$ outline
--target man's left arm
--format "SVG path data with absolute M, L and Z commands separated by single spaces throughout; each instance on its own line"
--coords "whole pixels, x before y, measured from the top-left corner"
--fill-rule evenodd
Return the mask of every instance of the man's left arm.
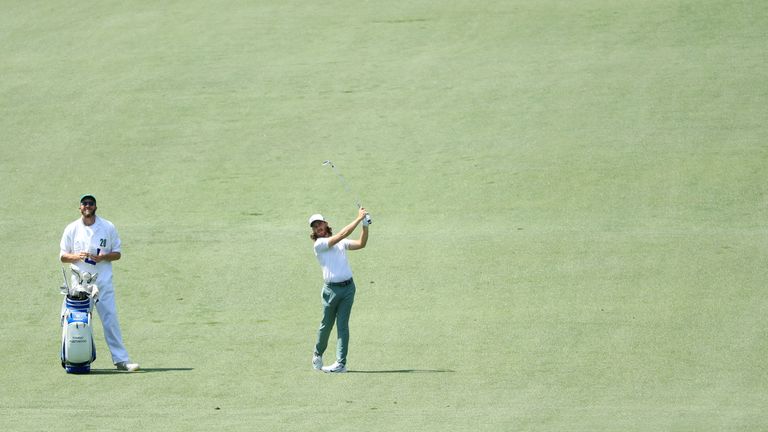
M 355 240 L 350 240 L 348 248 L 350 250 L 355 250 L 362 249 L 366 246 L 368 238 L 369 226 L 364 222 L 362 226 L 362 231 L 359 239 Z
M 121 257 L 121 252 L 108 252 L 110 253 L 100 254 L 96 256 L 92 256 L 90 257 L 94 262 L 99 263 L 97 262 L 107 261 L 109 262 L 119 260 Z
M 92 256 L 91 259 L 96 262 L 100 262 L 105 261 L 109 262 L 119 260 L 121 257 L 121 241 L 118 233 L 116 228 L 112 224 L 109 230 L 109 234 L 111 247 L 111 251 L 104 253 L 99 253 L 98 256 Z

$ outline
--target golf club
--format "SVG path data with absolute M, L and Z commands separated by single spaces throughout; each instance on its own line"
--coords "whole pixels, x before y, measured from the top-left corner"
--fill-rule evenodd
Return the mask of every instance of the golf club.
M 358 208 L 362 208 L 358 195 L 352 192 L 343 176 L 339 173 L 334 164 L 329 160 L 325 160 L 322 165 L 329 165 L 339 179 L 347 193 L 355 198 L 356 202 L 355 203 Z M 370 225 L 372 222 L 370 215 L 366 213 L 365 217 L 366 223 Z
M 63 278 L 63 284 L 61 288 L 62 293 L 69 293 L 69 282 L 68 282 L 65 268 L 63 266 L 61 267 Z

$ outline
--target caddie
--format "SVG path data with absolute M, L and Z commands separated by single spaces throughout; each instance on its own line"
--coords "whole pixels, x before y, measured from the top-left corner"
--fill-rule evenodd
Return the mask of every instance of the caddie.
M 104 337 L 110 350 L 113 363 L 118 370 L 132 372 L 139 369 L 139 364 L 132 362 L 124 345 L 119 324 L 112 281 L 112 262 L 121 259 L 121 241 L 113 223 L 96 215 L 96 200 L 93 195 L 87 194 L 81 197 L 79 210 L 81 217 L 66 226 L 60 242 L 60 259 L 62 263 L 68 263 L 80 272 L 99 273 L 96 281 L 99 291 L 99 301 L 95 304 L 103 327 Z

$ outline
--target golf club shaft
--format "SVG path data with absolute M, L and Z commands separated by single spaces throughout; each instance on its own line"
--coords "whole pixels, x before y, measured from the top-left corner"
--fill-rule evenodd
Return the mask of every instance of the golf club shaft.
M 69 284 L 66 275 L 66 271 L 64 267 L 63 266 L 61 267 L 64 283 L 64 284 L 67 288 L 69 291 Z
M 362 206 L 358 195 L 353 192 L 348 185 L 346 181 L 339 171 L 337 170 L 335 166 L 330 160 L 326 160 L 323 164 L 326 165 L 330 165 L 336 175 L 347 193 L 354 197 L 356 206 L 359 210 Z M 367 224 L 371 224 L 372 222 L 370 215 L 366 213 L 365 218 Z

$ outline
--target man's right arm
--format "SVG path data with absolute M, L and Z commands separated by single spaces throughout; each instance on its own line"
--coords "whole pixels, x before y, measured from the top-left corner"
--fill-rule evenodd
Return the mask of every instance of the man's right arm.
M 64 232 L 61 239 L 60 244 L 60 261 L 63 263 L 75 263 L 81 260 L 80 254 L 73 253 L 73 242 L 71 234 L 69 227 L 67 227 Z
M 67 253 L 61 253 L 60 256 L 60 261 L 63 263 L 75 263 L 83 259 L 83 258 L 87 258 L 87 254 L 84 252 L 79 253 L 81 254 Z M 86 256 L 80 256 L 84 254 L 86 254 Z

